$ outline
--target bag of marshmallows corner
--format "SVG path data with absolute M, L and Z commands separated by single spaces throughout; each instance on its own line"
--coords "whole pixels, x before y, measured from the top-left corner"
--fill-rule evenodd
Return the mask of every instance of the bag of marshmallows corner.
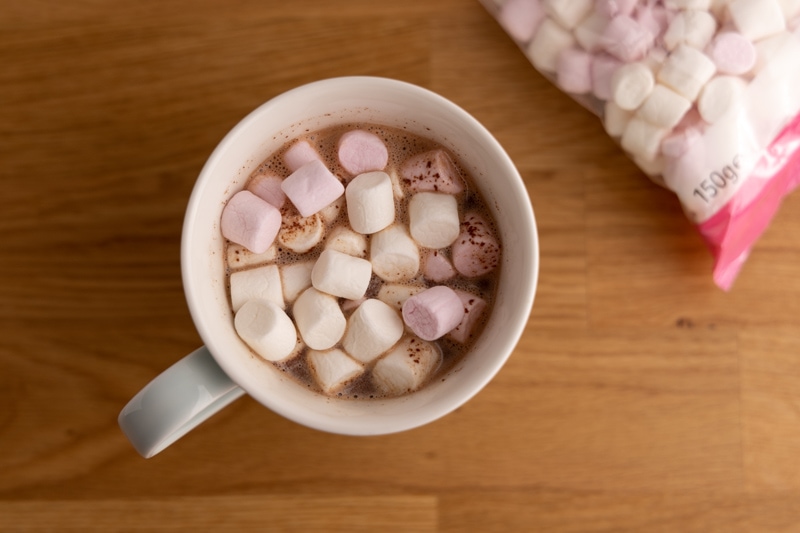
M 480 0 L 539 72 L 602 119 L 606 130 L 647 176 L 676 194 L 688 218 L 695 225 L 714 256 L 714 283 L 728 291 L 752 248 L 777 211 L 782 199 L 800 183 L 800 0 Z

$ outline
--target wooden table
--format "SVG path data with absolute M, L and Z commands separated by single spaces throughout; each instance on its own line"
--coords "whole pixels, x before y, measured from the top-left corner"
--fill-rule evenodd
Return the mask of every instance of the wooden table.
M 0 531 L 227 530 L 321 531 L 772 532 L 800 530 L 800 196 L 789 197 L 728 294 L 712 285 L 710 256 L 671 193 L 649 182 L 606 135 L 598 120 L 539 76 L 481 5 L 473 0 L 406 0 L 399 2 L 300 0 L 98 1 L 2 0 L 0 11 L 0 411 Z M 392 436 L 357 438 L 323 434 L 289 422 L 245 397 L 152 460 L 139 458 L 115 423 L 119 410 L 148 380 L 200 344 L 182 294 L 178 252 L 182 217 L 195 177 L 216 143 L 249 110 L 286 89 L 320 78 L 357 74 L 385 76 L 416 83 L 443 94 L 476 115 L 505 146 L 526 180 L 541 236 L 541 276 L 535 306 L 518 349 L 496 379 L 462 409 L 426 427 Z

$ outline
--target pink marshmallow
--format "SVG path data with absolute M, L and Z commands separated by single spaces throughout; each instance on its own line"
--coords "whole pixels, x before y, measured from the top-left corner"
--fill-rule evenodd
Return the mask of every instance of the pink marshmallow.
M 294 172 L 307 163 L 314 160 L 318 160 L 322 161 L 322 158 L 315 148 L 305 139 L 299 139 L 287 149 L 283 156 L 284 163 L 290 172 Z
M 340 164 L 349 173 L 355 175 L 371 171 L 383 170 L 388 162 L 388 149 L 380 138 L 376 135 L 363 130 L 354 130 L 344 133 L 340 138 L 338 144 L 338 156 Z
M 433 341 L 443 336 L 455 328 L 462 320 L 464 316 L 464 307 L 461 300 L 454 290 L 443 285 L 438 285 L 425 290 L 412 296 L 405 301 L 402 307 L 402 314 L 405 324 L 420 338 L 427 341 Z
M 644 58 L 654 43 L 654 36 L 646 27 L 627 15 L 619 15 L 611 19 L 603 34 L 601 41 L 604 48 L 610 54 L 624 62 L 632 62 Z
M 592 67 L 592 55 L 585 51 L 577 48 L 569 48 L 562 51 L 558 56 L 556 72 L 557 83 L 561 89 L 569 93 L 578 94 L 585 94 L 590 92 L 592 88 L 591 65 Z
M 332 203 L 344 194 L 344 186 L 327 168 L 320 160 L 313 160 L 294 172 L 282 182 L 281 188 L 303 217 L 308 217 L 318 212 Z
M 679 158 L 688 151 L 689 147 L 700 139 L 705 129 L 706 125 L 695 107 L 686 113 L 679 123 L 668 136 L 663 139 L 661 143 L 661 152 L 667 157 L 673 159 Z
M 454 266 L 458 272 L 467 277 L 475 277 L 488 273 L 499 265 L 500 247 L 487 222 L 482 216 L 476 213 L 468 213 L 461 225 L 461 233 L 452 246 L 452 257 Z
M 630 15 L 633 11 L 636 5 L 639 0 L 596 0 L 595 5 L 595 10 L 605 16 L 609 18 L 619 15 Z
M 593 94 L 599 99 L 607 101 L 612 99 L 612 86 L 611 81 L 614 73 L 623 63 L 614 57 L 607 54 L 599 54 L 594 56 L 591 66 L 592 88 Z
M 546 14 L 541 4 L 540 0 L 508 0 L 501 8 L 496 18 L 503 29 L 514 39 L 520 42 L 526 43 L 532 38 L 542 20 L 545 18 Z
M 400 173 L 403 183 L 415 192 L 427 191 L 432 192 L 442 192 L 452 194 L 457 194 L 463 191 L 463 182 L 459 172 L 448 154 L 442 150 L 434 150 L 413 156 L 404 162 L 400 168 Z
M 259 174 L 252 179 L 248 185 L 247 189 L 254 194 L 279 209 L 285 204 L 286 196 L 280 187 L 283 180 L 280 176 L 273 174 Z
M 650 5 L 640 5 L 636 8 L 634 17 L 638 24 L 649 32 L 653 38 L 660 38 L 668 28 L 674 16 L 671 11 L 662 6 Z
M 427 254 L 423 266 L 423 274 L 426 279 L 436 282 L 441 282 L 452 278 L 455 274 L 455 270 L 452 264 L 446 256 L 441 251 L 433 250 Z
M 716 66 L 719 72 L 726 74 L 736 75 L 740 75 L 745 73 L 752 69 L 756 62 L 757 58 L 757 53 L 755 47 L 752 42 L 743 35 L 737 32 L 728 31 L 730 32 L 722 32 L 717 35 L 709 46 L 708 54 Z
M 471 293 L 460 290 L 454 290 L 461 300 L 464 307 L 464 315 L 460 323 L 449 333 L 449 337 L 460 343 L 465 343 L 471 338 L 476 326 L 479 322 L 482 315 L 487 305 L 485 300 Z
M 264 253 L 273 243 L 280 229 L 282 217 L 280 212 L 277 208 L 248 191 L 244 190 L 237 193 L 229 200 L 223 210 L 220 222 L 222 235 L 227 239 L 246 248 L 251 252 L 257 254 Z

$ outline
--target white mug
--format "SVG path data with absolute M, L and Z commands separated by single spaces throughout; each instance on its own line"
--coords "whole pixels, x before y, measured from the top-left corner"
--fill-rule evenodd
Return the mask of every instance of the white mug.
M 346 435 L 380 435 L 411 429 L 438 419 L 458 408 L 480 391 L 502 367 L 514 349 L 526 325 L 533 303 L 538 276 L 539 252 L 537 231 L 532 207 L 520 175 L 504 149 L 480 123 L 460 107 L 433 92 L 405 82 L 376 77 L 344 77 L 319 81 L 295 88 L 264 103 L 237 124 L 219 144 L 200 173 L 188 205 L 183 228 L 181 258 L 184 289 L 194 323 L 205 344 L 153 379 L 123 408 L 118 423 L 138 452 L 146 458 L 158 453 L 245 392 L 276 413 L 311 428 Z M 347 122 L 367 122 L 402 128 L 435 141 L 449 149 L 471 175 L 495 217 L 503 248 L 497 295 L 490 318 L 472 350 L 442 379 L 437 379 L 416 392 L 396 398 L 363 400 L 336 399 L 311 391 L 254 354 L 236 334 L 226 289 L 223 240 L 218 223 L 226 201 L 243 187 L 254 168 L 287 141 L 305 132 Z

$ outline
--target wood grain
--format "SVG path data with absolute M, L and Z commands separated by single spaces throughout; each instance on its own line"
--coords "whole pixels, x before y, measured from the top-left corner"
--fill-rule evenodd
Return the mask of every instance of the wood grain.
M 800 532 L 800 276 L 800 197 L 789 196 L 728 294 L 712 285 L 710 256 L 670 193 L 647 180 L 605 134 L 598 120 L 538 74 L 481 5 L 474 0 L 338 1 L 234 1 L 0 0 L 0 396 L 0 531 L 250 530 L 295 531 Z M 381 75 L 409 81 L 437 91 L 471 112 L 497 137 L 520 169 L 535 209 L 541 244 L 540 285 L 528 326 L 511 360 L 488 386 L 462 409 L 426 427 L 394 435 L 359 439 L 316 432 L 287 421 L 244 397 L 151 461 L 138 457 L 117 428 L 116 415 L 129 398 L 158 373 L 201 343 L 184 304 L 178 251 L 183 213 L 195 178 L 216 144 L 237 121 L 258 104 L 294 86 L 317 79 L 350 74 Z

